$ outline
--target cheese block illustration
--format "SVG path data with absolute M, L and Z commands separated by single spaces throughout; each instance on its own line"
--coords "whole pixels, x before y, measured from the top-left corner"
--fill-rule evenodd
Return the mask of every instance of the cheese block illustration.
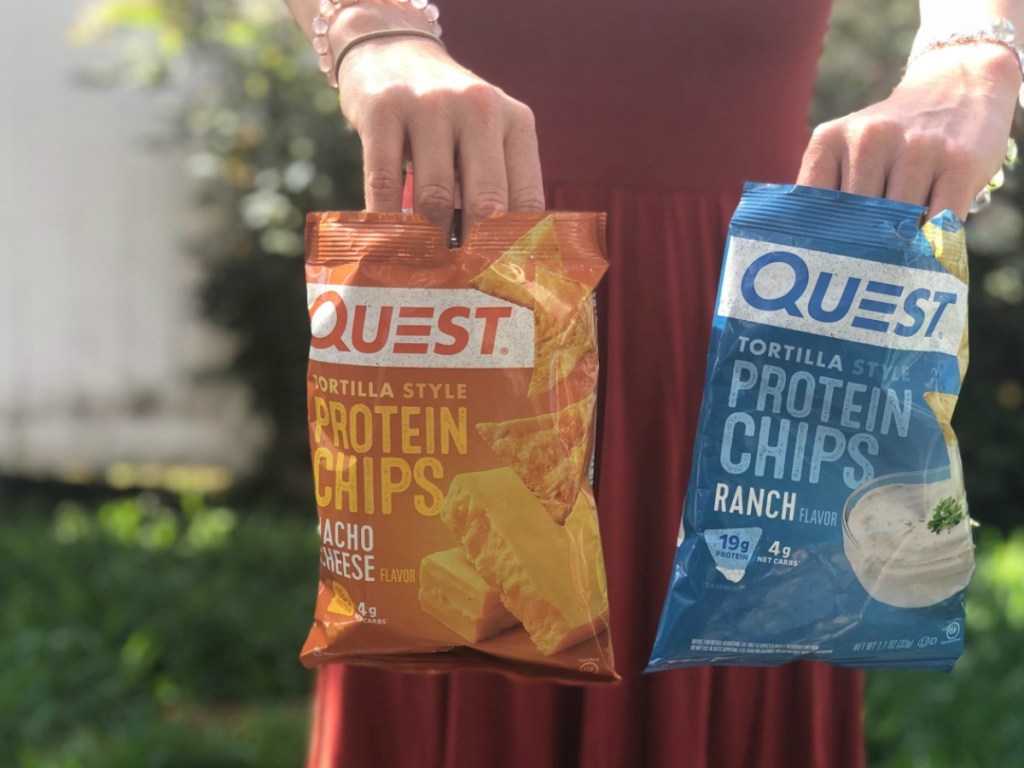
M 493 636 L 517 624 L 517 620 L 501 604 L 499 591 L 484 580 L 467 559 L 461 548 L 456 547 L 431 554 L 423 559 L 420 566 L 420 578 L 419 601 L 424 611 L 469 642 L 476 643 Z
M 606 630 L 608 603 L 596 516 L 591 495 L 582 493 L 564 526 L 559 526 L 511 468 L 505 467 L 455 476 L 441 508 L 441 517 L 462 545 L 468 559 L 485 580 L 500 590 L 503 604 L 524 626 L 537 649 L 549 656 Z

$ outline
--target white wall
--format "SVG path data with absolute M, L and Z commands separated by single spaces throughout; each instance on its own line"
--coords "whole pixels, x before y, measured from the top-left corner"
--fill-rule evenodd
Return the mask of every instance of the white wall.
M 180 153 L 156 152 L 144 146 L 163 118 L 152 94 L 90 89 L 75 83 L 75 72 L 97 53 L 70 48 L 65 33 L 83 0 L 50 0 L 44 10 L 36 3 L 4 3 L 0 15 L 0 473 L 60 474 L 69 471 L 102 471 L 113 462 L 216 463 L 240 469 L 259 434 L 239 390 L 195 385 L 192 374 L 202 364 L 223 355 L 226 343 L 197 320 L 193 296 L 197 272 L 182 243 L 190 204 Z

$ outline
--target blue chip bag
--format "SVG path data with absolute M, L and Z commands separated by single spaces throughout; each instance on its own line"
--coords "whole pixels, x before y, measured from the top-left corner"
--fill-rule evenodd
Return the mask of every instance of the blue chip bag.
M 964 593 L 973 569 L 973 546 L 958 449 L 950 421 L 967 363 L 967 262 L 962 223 L 947 211 L 921 226 L 923 207 L 805 187 L 748 184 L 730 226 L 711 337 L 707 375 L 675 566 L 648 670 L 707 664 L 773 665 L 800 659 L 818 659 L 841 665 L 950 668 L 963 650 Z

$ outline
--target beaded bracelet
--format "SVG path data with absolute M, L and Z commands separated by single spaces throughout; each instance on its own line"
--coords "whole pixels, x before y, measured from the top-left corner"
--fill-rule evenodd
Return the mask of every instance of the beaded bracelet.
M 992 178 L 973 200 L 970 207 L 970 213 L 976 213 L 988 206 L 991 201 L 992 193 L 1002 187 L 1005 181 L 1005 170 L 1012 170 L 1018 162 L 1018 146 L 1013 138 L 1008 138 L 1007 149 L 1002 165 Z
M 338 88 L 337 73 L 341 59 L 353 45 L 355 41 L 350 41 L 338 57 L 333 57 L 330 43 L 327 34 L 339 13 L 346 8 L 357 4 L 360 0 L 320 0 L 318 11 L 312 22 L 313 35 L 312 46 L 318 57 L 318 67 L 325 75 L 331 87 Z M 423 12 L 430 27 L 430 33 L 412 30 L 405 32 L 418 36 L 430 36 L 439 40 L 443 30 L 438 22 L 440 14 L 439 9 L 427 0 L 396 0 L 401 4 L 408 4 L 412 7 Z M 359 37 L 360 42 L 376 37 L 391 36 L 380 34 L 370 33 Z M 380 30 L 394 35 L 391 30 Z
M 985 27 L 973 31 L 952 33 L 946 36 L 916 42 L 908 60 L 908 65 L 927 53 L 939 49 L 964 45 L 992 44 L 1001 46 L 1014 54 L 1022 75 L 1022 84 L 1018 93 L 1018 101 L 1024 108 L 1024 49 L 1017 42 L 1014 24 L 1004 18 L 995 18 Z M 986 207 L 991 201 L 992 192 L 1000 188 L 1005 180 L 1004 168 L 1010 170 L 1016 165 L 1018 158 L 1018 150 L 1016 142 L 1011 136 L 1008 140 L 1006 154 L 1002 165 L 985 187 L 976 195 L 970 206 L 970 212 L 975 213 Z

